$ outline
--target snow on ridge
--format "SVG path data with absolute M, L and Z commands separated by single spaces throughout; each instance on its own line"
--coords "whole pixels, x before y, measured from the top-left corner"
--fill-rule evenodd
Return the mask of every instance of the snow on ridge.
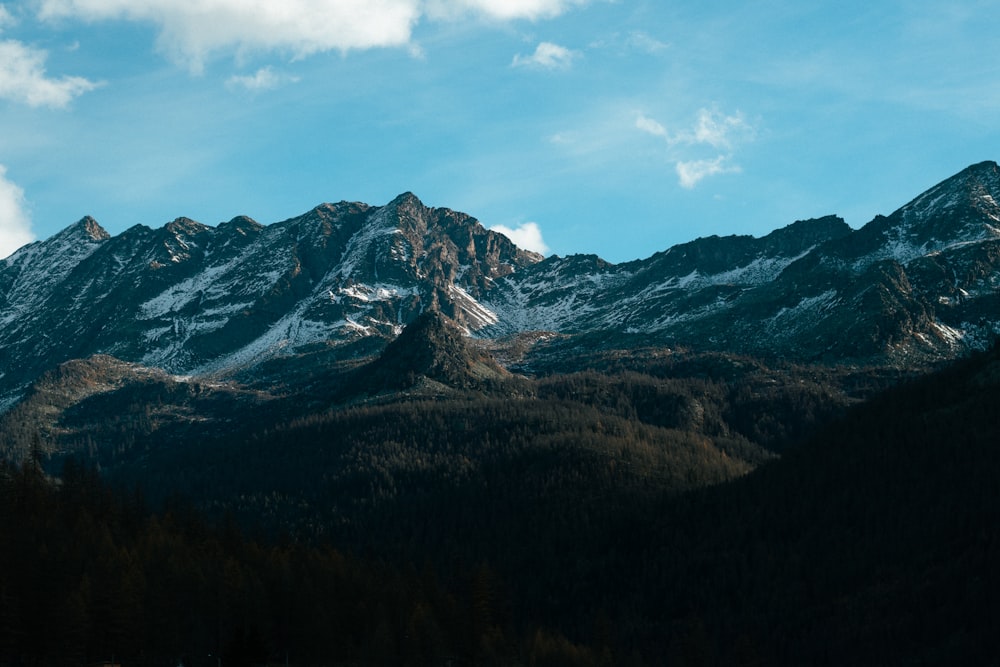
M 934 256 L 953 250 L 997 240 L 1000 236 L 1000 229 L 989 225 L 985 225 L 986 233 L 980 235 L 976 238 L 954 241 L 942 241 L 935 243 L 929 242 L 918 244 L 904 238 L 901 231 L 888 238 L 881 248 L 875 252 L 860 258 L 851 265 L 855 272 L 863 270 L 877 262 L 888 259 L 894 260 L 905 266 L 917 259 Z
M 61 240 L 58 235 L 46 241 L 32 243 L 18 250 L 3 261 L 8 268 L 18 265 L 20 269 L 6 293 L 7 305 L 0 319 L 0 326 L 6 326 L 31 314 L 36 314 L 43 304 L 78 265 L 100 248 L 104 241 L 91 239 L 84 242 Z
M 631 273 L 616 274 L 611 272 L 587 273 L 566 277 L 560 276 L 559 266 L 542 274 L 532 274 L 531 279 L 506 276 L 495 283 L 498 289 L 491 292 L 492 296 L 481 305 L 495 315 L 496 321 L 483 326 L 490 328 L 490 333 L 524 331 L 559 331 L 579 320 L 582 315 L 593 313 L 597 308 L 594 303 L 600 295 L 621 285 L 632 277 Z M 543 305 L 536 302 L 538 295 L 547 296 L 555 295 L 555 299 L 546 299 Z
M 706 277 L 712 284 L 735 284 L 755 286 L 773 281 L 781 272 L 791 264 L 811 253 L 815 246 L 813 246 L 793 257 L 758 257 L 746 265 Z
M 499 316 L 494 311 L 480 303 L 463 289 L 459 286 L 453 283 L 448 285 L 448 292 L 466 315 L 471 319 L 477 329 L 497 324 L 499 321 Z
M 935 215 L 957 206 L 962 198 L 960 189 L 954 188 L 936 187 L 924 193 L 903 207 L 904 220 L 908 220 L 913 216 L 923 216 L 930 213 Z
M 345 297 L 354 300 L 364 302 L 381 302 L 409 296 L 419 295 L 419 289 L 415 287 L 406 287 L 385 283 L 377 283 L 373 285 L 362 283 L 355 283 L 349 286 L 327 289 L 326 294 L 328 299 L 334 303 L 342 303 Z
M 259 271 L 250 273 L 241 270 L 248 259 L 244 256 L 238 256 L 231 261 L 214 266 L 207 267 L 195 275 L 180 282 L 170 286 L 158 295 L 141 304 L 138 311 L 140 319 L 157 319 L 179 311 L 196 299 L 213 300 L 233 296 L 237 286 L 241 288 L 238 293 L 247 296 L 254 297 L 259 296 L 258 292 L 276 283 L 286 271 L 285 267 L 279 266 L 268 271 Z M 217 314 L 237 312 L 253 300 L 248 302 L 202 310 L 200 317 Z
M 951 327 L 939 321 L 932 321 L 931 326 L 940 336 L 944 341 L 953 346 L 961 344 L 967 335 L 963 330 Z
M 332 324 L 310 320 L 304 317 L 304 312 L 309 303 L 304 303 L 295 310 L 285 315 L 255 340 L 234 351 L 189 370 L 190 374 L 195 376 L 214 375 L 221 372 L 228 373 L 253 366 L 286 351 L 291 351 L 308 344 L 327 340 L 336 327 L 336 323 Z
M 380 209 L 364 223 L 360 229 L 349 239 L 338 267 L 334 272 L 335 277 L 349 278 L 355 271 L 358 265 L 364 263 L 366 255 L 375 241 L 381 237 L 388 236 L 401 233 L 391 215 L 390 207 L 386 206 Z
M 671 276 L 665 281 L 652 284 L 643 291 L 646 297 L 669 291 L 699 288 L 714 285 L 734 285 L 757 286 L 773 281 L 784 269 L 813 250 L 812 246 L 794 257 L 759 257 L 744 265 L 713 274 L 705 274 L 696 268 L 684 276 Z
M 771 327 L 776 327 L 779 321 L 790 317 L 797 318 L 806 312 L 827 310 L 835 305 L 838 299 L 838 293 L 836 289 L 829 289 L 815 296 L 802 298 L 795 306 L 789 307 L 783 307 L 769 319 Z

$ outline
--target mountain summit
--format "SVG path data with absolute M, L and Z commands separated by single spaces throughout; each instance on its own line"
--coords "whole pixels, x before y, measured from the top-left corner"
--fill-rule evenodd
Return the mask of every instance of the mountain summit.
M 510 375 L 487 354 L 468 343 L 457 326 L 438 311 L 430 310 L 416 317 L 385 349 L 374 361 L 358 370 L 357 386 L 371 391 L 411 389 L 422 380 L 429 380 L 450 387 L 466 389 L 483 387 L 485 383 Z
M 266 226 L 242 216 L 214 228 L 182 217 L 156 230 L 137 225 L 112 238 L 88 217 L 49 239 L 20 249 L 0 264 L 0 395 L 7 404 L 36 376 L 64 361 L 102 353 L 180 374 L 225 373 L 317 345 L 336 346 L 365 337 L 393 338 L 417 315 L 427 309 L 438 310 L 469 331 L 493 322 L 493 316 L 476 302 L 496 281 L 543 259 L 539 255 L 521 250 L 501 234 L 486 230 L 475 219 L 452 210 L 425 207 L 415 196 L 407 192 L 381 208 L 346 202 L 321 205 L 299 217 Z
M 467 333 L 493 338 L 532 331 L 578 334 L 599 331 L 611 337 L 640 335 L 657 344 L 817 361 L 905 364 L 930 362 L 982 347 L 1000 330 L 996 285 L 1000 280 L 1000 171 L 993 161 L 966 168 L 895 211 L 854 231 L 836 216 L 796 222 L 760 238 L 738 236 L 701 238 L 657 253 L 647 259 L 615 265 L 594 256 L 548 257 L 525 251 L 464 213 L 426 206 L 409 192 L 380 207 L 356 202 L 325 203 L 298 217 L 266 226 L 242 216 L 214 227 L 181 217 L 156 230 L 138 225 L 112 237 L 89 216 L 47 240 L 27 245 L 0 263 L 0 407 L 9 406 L 35 378 L 65 361 L 102 353 L 183 376 L 250 372 L 264 361 L 319 349 L 347 354 L 357 340 L 390 341 L 423 312 L 438 312 Z

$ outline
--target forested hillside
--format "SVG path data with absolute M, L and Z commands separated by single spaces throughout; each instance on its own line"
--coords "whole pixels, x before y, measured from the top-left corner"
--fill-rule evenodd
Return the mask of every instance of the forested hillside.
M 21 457 L 3 469 L 0 664 L 56 664 L 114 654 L 133 664 L 164 665 L 191 651 L 189 665 L 226 650 L 229 664 L 289 656 L 290 664 L 427 664 L 451 658 L 458 664 L 852 664 L 989 662 L 1000 584 L 991 567 L 998 554 L 1000 349 L 994 348 L 929 376 L 907 380 L 869 369 L 799 366 L 736 356 L 636 347 L 627 352 L 590 344 L 574 365 L 590 370 L 560 373 L 562 353 L 531 377 L 511 373 L 436 316 L 427 316 L 370 361 L 331 367 L 299 359 L 298 385 L 281 388 L 191 381 L 133 369 L 106 357 L 68 364 L 46 376 L 0 424 L 5 450 Z
M 0 665 L 62 665 L 103 664 L 170 666 L 291 664 L 296 665 L 570 664 L 610 664 L 610 646 L 576 646 L 554 631 L 523 625 L 511 612 L 503 585 L 485 563 L 441 582 L 432 568 L 395 567 L 375 558 L 359 559 L 327 546 L 308 547 L 288 542 L 248 540 L 234 523 L 208 524 L 184 505 L 174 505 L 153 516 L 138 494 L 113 495 L 94 472 L 70 463 L 57 485 L 45 479 L 31 462 L 19 468 L 0 467 Z
M 662 393 L 646 410 L 650 378 L 585 374 L 541 381 L 532 400 L 494 398 L 377 402 L 299 420 L 241 443 L 189 444 L 162 454 L 200 459 L 181 468 L 178 479 L 191 498 L 218 519 L 207 520 L 186 500 L 151 501 L 136 491 L 111 492 L 93 471 L 70 461 L 57 484 L 47 480 L 31 460 L 0 473 L 0 664 L 69 664 L 115 656 L 126 664 L 207 664 L 209 652 L 234 665 L 288 660 L 291 664 L 547 664 L 990 664 L 1000 591 L 994 565 L 1000 555 L 1000 409 L 1000 351 L 994 350 L 856 405 L 806 441 L 748 473 L 748 441 L 725 442 L 676 428 L 687 397 Z M 601 409 L 566 400 L 582 396 Z M 168 494 L 166 481 L 149 496 Z M 289 532 L 275 531 L 285 516 Z M 307 467 L 329 472 L 308 477 Z
M 857 407 L 797 449 L 740 480 L 685 495 L 679 499 L 662 498 L 641 535 L 629 541 L 620 561 L 604 570 L 601 588 L 609 592 L 624 633 L 656 653 L 678 649 L 685 664 L 992 664 L 998 658 L 993 638 L 1000 609 L 1000 581 L 995 566 L 1000 553 L 1000 368 L 1000 355 L 996 348 L 945 371 L 903 385 Z

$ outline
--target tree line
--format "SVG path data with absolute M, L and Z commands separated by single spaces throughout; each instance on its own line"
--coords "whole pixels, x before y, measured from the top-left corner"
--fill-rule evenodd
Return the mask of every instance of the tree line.
M 360 559 L 331 547 L 251 539 L 231 520 L 212 524 L 183 502 L 152 514 L 140 493 L 114 493 L 91 468 L 70 462 L 57 482 L 44 476 L 33 462 L 0 466 L 0 665 L 69 665 L 113 661 L 125 665 L 257 665 L 415 665 L 610 664 L 609 647 L 576 645 L 555 631 L 521 625 L 505 603 L 504 584 L 485 563 L 459 574 L 446 586 L 430 568 L 398 568 L 377 558 Z

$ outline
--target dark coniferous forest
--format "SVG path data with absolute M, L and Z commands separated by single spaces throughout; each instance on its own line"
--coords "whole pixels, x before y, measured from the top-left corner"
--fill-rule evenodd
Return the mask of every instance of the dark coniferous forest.
M 999 658 L 993 638 L 1000 608 L 1000 486 L 1000 352 L 996 348 L 886 390 L 882 379 L 785 369 L 781 386 L 759 361 L 711 357 L 686 359 L 638 372 L 627 359 L 613 359 L 587 372 L 504 379 L 483 372 L 483 359 L 467 354 L 423 361 L 398 387 L 365 386 L 349 373 L 324 387 L 328 407 L 277 405 L 221 433 L 174 430 L 168 447 L 156 428 L 133 429 L 135 443 L 97 456 L 46 460 L 45 441 L 0 471 L 0 665 L 72 665 L 114 660 L 124 665 L 341 665 L 539 665 L 992 664 Z

